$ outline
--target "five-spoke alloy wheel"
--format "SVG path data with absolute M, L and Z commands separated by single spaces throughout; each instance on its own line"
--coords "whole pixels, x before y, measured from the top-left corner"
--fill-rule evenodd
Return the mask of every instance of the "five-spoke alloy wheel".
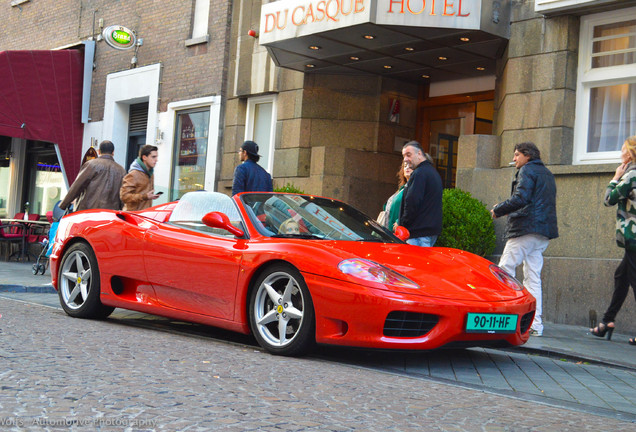
M 250 327 L 259 344 L 269 352 L 273 354 L 288 355 L 298 355 L 307 351 L 315 341 L 315 327 L 313 303 L 309 291 L 303 278 L 299 271 L 290 265 L 278 264 L 270 267 L 257 279 L 250 298 L 249 309 Z
M 58 278 L 58 292 L 61 305 L 67 314 L 74 317 L 87 318 L 105 318 L 115 309 L 101 304 L 100 297 L 100 276 L 96 258 L 90 246 L 84 243 L 76 243 L 67 250 L 62 257 Z

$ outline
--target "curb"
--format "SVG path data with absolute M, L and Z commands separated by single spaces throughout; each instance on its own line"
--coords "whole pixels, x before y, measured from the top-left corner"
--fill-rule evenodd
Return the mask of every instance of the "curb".
M 512 348 L 503 348 L 502 351 L 517 352 L 522 352 L 528 354 L 533 354 L 554 359 L 562 359 L 574 362 L 583 362 L 601 366 L 617 368 L 631 371 L 635 371 L 636 369 L 633 365 L 625 364 L 614 361 L 609 361 L 605 359 L 586 357 L 579 354 L 552 349 L 531 347 L 527 346 L 520 346 Z
M 55 294 L 57 292 L 50 283 L 49 285 L 35 286 L 13 285 L 0 285 L 0 292 L 23 293 L 36 293 L 40 294 L 45 293 Z

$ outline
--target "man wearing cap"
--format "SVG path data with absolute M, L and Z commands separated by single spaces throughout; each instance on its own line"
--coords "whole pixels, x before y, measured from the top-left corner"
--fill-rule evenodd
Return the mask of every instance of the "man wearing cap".
M 252 192 L 258 191 L 265 192 L 273 192 L 272 179 L 268 172 L 256 163 L 261 159 L 258 150 L 258 145 L 253 141 L 244 141 L 239 150 L 239 156 L 242 163 L 236 167 L 233 178 L 232 195 L 247 191 Z

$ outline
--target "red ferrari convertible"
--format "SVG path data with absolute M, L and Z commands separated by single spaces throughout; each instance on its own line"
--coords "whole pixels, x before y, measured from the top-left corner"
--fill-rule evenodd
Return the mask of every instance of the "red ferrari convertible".
M 51 274 L 63 308 L 70 317 L 105 318 L 117 307 L 215 326 L 247 334 L 252 333 L 260 345 L 272 354 L 301 355 L 315 343 L 389 349 L 428 349 L 450 347 L 520 345 L 527 341 L 535 310 L 535 300 L 520 283 L 491 262 L 467 252 L 445 248 L 425 248 L 409 245 L 357 210 L 338 200 L 305 195 L 278 193 L 242 193 L 231 198 L 218 192 L 188 192 L 178 201 L 135 212 L 96 210 L 76 212 L 61 219 L 51 255 Z M 401 237 L 409 235 L 404 228 L 396 230 Z

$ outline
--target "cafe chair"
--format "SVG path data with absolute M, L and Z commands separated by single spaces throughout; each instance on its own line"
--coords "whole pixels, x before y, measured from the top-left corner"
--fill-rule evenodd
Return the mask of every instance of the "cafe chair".
M 22 243 L 24 234 L 24 227 L 20 225 L 10 224 L 5 224 L 0 226 L 0 253 L 4 260 L 8 260 L 8 256 L 9 257 L 13 255 L 12 246 L 14 243 L 19 245 Z M 5 254 L 5 245 L 7 245 L 8 252 Z
M 7 223 L 7 231 L 5 232 L 12 234 L 20 234 L 20 236 L 22 232 L 23 226 L 15 222 L 11 222 Z M 24 219 L 24 212 L 19 212 L 21 213 L 16 213 L 13 217 L 13 219 Z
M 45 225 L 33 225 L 29 228 L 29 232 L 27 234 L 27 244 L 36 243 L 40 243 L 43 239 L 48 237 L 47 233 L 48 233 L 49 226 Z M 39 221 L 41 217 L 37 214 L 29 214 L 28 219 L 32 221 Z M 50 224 L 52 221 L 52 211 L 47 212 L 47 220 Z M 49 217 L 49 212 L 50 214 L 50 220 Z

